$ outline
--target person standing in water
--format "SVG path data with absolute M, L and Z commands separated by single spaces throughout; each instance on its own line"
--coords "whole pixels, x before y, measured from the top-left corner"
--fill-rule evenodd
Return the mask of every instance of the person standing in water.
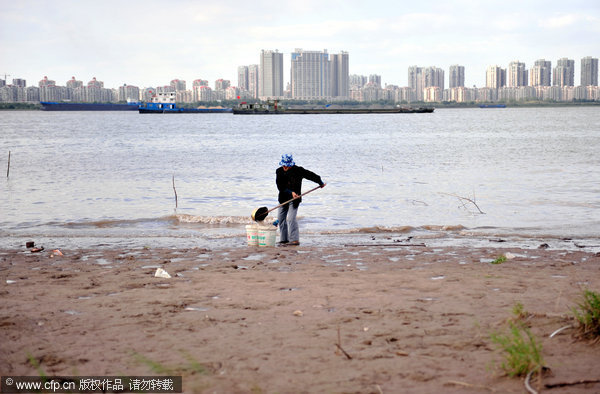
M 303 179 L 308 179 L 318 184 L 322 189 L 326 184 L 322 181 L 320 176 L 300 166 L 295 165 L 292 154 L 283 154 L 279 163 L 280 167 L 276 171 L 276 183 L 279 191 L 278 200 L 280 204 L 293 198 L 293 201 L 280 207 L 278 213 L 278 219 L 280 234 L 280 244 L 299 245 L 299 230 L 298 223 L 296 218 L 299 205 L 301 202 L 301 188 Z

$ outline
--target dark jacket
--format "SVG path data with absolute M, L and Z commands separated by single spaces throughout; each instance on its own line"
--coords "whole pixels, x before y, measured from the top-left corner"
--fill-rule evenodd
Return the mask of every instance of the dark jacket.
M 279 203 L 283 203 L 293 198 L 292 191 L 300 195 L 301 191 L 302 179 L 308 179 L 322 186 L 324 186 L 320 176 L 302 167 L 296 165 L 289 168 L 288 171 L 284 171 L 283 167 L 279 167 L 276 171 L 276 182 L 279 192 L 278 199 Z M 297 198 L 293 203 L 296 208 L 301 201 L 301 198 Z

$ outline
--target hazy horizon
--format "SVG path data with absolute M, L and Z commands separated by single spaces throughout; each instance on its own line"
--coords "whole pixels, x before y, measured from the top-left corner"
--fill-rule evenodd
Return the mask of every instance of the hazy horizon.
M 349 53 L 350 73 L 364 75 L 376 74 L 382 76 L 382 84 L 407 85 L 408 66 L 435 67 L 444 69 L 447 84 L 449 66 L 457 64 L 465 66 L 465 86 L 485 87 L 485 69 L 493 64 L 506 68 L 511 61 L 522 61 L 529 70 L 537 59 L 550 60 L 554 68 L 558 59 L 564 57 L 575 60 L 575 86 L 580 82 L 580 58 L 600 55 L 600 3 L 593 1 L 505 1 L 500 5 L 462 0 L 445 1 L 435 0 L 411 4 L 386 1 L 374 5 L 357 1 L 333 1 L 325 4 L 314 0 L 278 3 L 275 11 L 269 2 L 261 0 L 251 3 L 234 0 L 221 4 L 201 1 L 177 0 L 166 3 L 154 0 L 121 2 L 110 0 L 96 3 L 61 0 L 50 2 L 31 0 L 12 2 L 0 0 L 0 50 L 3 55 L 0 64 L 0 77 L 27 79 L 28 86 L 35 85 L 45 76 L 63 86 L 72 76 L 86 83 L 95 77 L 111 89 L 127 83 L 141 88 L 168 85 L 172 79 L 184 79 L 190 87 L 194 79 L 206 79 L 212 87 L 217 79 L 227 79 L 237 87 L 237 66 L 259 64 L 260 50 L 278 50 L 284 54 L 284 79 L 289 82 L 290 53 L 299 48 L 306 50 L 326 50 L 331 54 L 345 51 Z

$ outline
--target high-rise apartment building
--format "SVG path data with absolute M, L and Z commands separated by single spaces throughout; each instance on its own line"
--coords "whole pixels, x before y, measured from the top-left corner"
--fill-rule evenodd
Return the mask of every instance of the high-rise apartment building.
M 382 80 L 381 75 L 374 74 L 370 74 L 368 78 L 368 83 L 377 88 L 381 89 L 382 85 Z
M 422 74 L 422 68 L 417 66 L 410 66 L 408 69 L 408 87 L 415 90 L 419 90 L 418 88 L 423 86 L 419 86 L 420 84 L 420 77 Z
M 201 85 L 203 86 L 198 86 L 194 87 L 193 93 L 193 97 L 194 101 L 201 101 L 205 102 L 212 101 L 214 97 L 213 96 L 213 92 L 212 90 L 209 86 L 205 85 Z
M 175 79 L 170 81 L 170 85 L 172 89 L 172 91 L 178 92 L 179 91 L 185 91 L 186 89 L 186 81 L 177 79 Z
M 290 80 L 291 86 L 291 97 L 297 99 L 318 99 L 331 97 L 331 90 L 330 83 L 331 79 L 329 55 L 326 50 L 322 51 L 306 51 L 297 48 L 291 55 L 291 76 Z
M 46 76 L 41 80 L 40 80 L 38 85 L 40 88 L 43 87 L 52 86 L 56 86 L 56 84 L 54 80 L 49 80 L 47 76 Z
M 415 91 L 416 101 L 423 101 L 425 97 L 425 89 L 429 87 L 438 87 L 442 92 L 445 84 L 445 74 L 443 70 L 434 66 L 423 68 L 424 67 L 411 66 L 408 70 L 408 86 Z
M 465 70 L 464 66 L 456 65 L 452 65 L 449 69 L 449 88 L 451 89 L 457 87 L 464 87 L 465 75 Z
M 507 71 L 507 87 L 519 87 L 528 85 L 528 72 L 524 63 L 518 61 L 510 62 Z
M 506 70 L 496 65 L 494 66 L 489 66 L 486 71 L 486 88 L 496 89 L 501 88 L 506 86 Z
M 93 77 L 91 81 L 88 82 L 88 88 L 102 88 L 104 87 L 104 83 L 101 81 L 99 81 L 95 78 L 97 77 Z
M 551 86 L 551 71 L 552 73 L 551 65 L 551 61 L 547 61 L 544 59 L 540 59 L 535 61 L 534 65 L 531 70 L 530 75 L 530 86 Z
M 415 93 L 415 97 L 416 101 L 423 101 L 424 97 L 425 81 L 423 73 L 424 68 L 416 66 L 410 66 L 408 69 L 408 85 Z
M 238 80 L 237 87 L 245 91 L 249 90 L 248 89 L 249 83 L 249 70 L 248 66 L 239 66 L 238 68 L 237 77 L 238 75 Z
M 140 97 L 142 101 L 151 101 L 152 97 L 154 97 L 155 96 L 157 92 L 155 88 L 150 87 L 148 88 L 144 88 L 141 92 L 141 97 Z
M 75 89 L 83 86 L 83 82 L 80 80 L 76 80 L 74 76 L 71 79 L 66 82 L 66 87 L 69 88 Z
M 598 86 L 598 58 L 594 58 L 590 56 L 581 59 L 581 86 Z
M 230 88 L 231 84 L 229 80 L 219 79 L 215 81 L 215 90 L 226 90 L 229 86 Z
M 266 50 L 262 50 L 260 57 L 259 86 L 259 97 L 265 99 L 283 97 L 284 80 L 283 77 L 283 54 L 276 51 Z
M 12 85 L 17 87 L 26 88 L 26 80 L 24 79 L 16 78 L 12 80 Z
M 123 101 L 138 101 L 140 98 L 140 92 L 138 87 L 136 86 L 128 85 L 124 85 L 119 87 L 118 96 L 118 100 Z
M 256 64 L 248 66 L 248 91 L 251 97 L 257 99 L 259 96 L 259 65 Z
M 349 98 L 350 93 L 349 82 L 349 56 L 347 52 L 342 51 L 340 54 L 332 54 L 331 57 L 331 97 Z
M 443 69 L 434 66 L 428 67 L 423 69 L 424 75 L 424 80 L 425 88 L 432 87 L 438 87 L 442 91 L 444 90 L 445 80 L 445 73 Z
M 98 81 L 94 76 L 91 81 L 88 82 L 87 87 L 84 91 L 86 97 L 83 101 L 90 102 L 105 102 L 110 101 L 109 95 L 107 91 L 109 89 L 104 89 L 104 85 L 103 81 Z
M 208 80 L 197 79 L 193 81 L 193 87 L 208 86 L 209 86 Z
M 552 86 L 574 86 L 574 60 L 566 58 L 562 58 L 557 61 L 557 66 L 553 69 L 553 73 Z
M 367 83 L 368 79 L 366 76 L 353 74 L 349 76 L 349 79 L 350 89 L 359 89 L 361 88 Z

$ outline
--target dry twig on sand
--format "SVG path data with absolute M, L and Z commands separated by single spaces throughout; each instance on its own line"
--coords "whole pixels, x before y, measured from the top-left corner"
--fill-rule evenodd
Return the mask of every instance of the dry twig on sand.
M 351 360 L 352 358 L 341 346 L 341 341 L 340 328 L 338 325 L 338 342 L 336 343 L 336 347 L 345 355 L 347 359 Z
M 600 383 L 600 379 L 584 379 L 586 380 L 582 380 L 573 382 L 562 382 L 549 384 L 545 384 L 544 387 L 549 389 L 561 387 L 572 386 L 582 384 L 589 384 Z

